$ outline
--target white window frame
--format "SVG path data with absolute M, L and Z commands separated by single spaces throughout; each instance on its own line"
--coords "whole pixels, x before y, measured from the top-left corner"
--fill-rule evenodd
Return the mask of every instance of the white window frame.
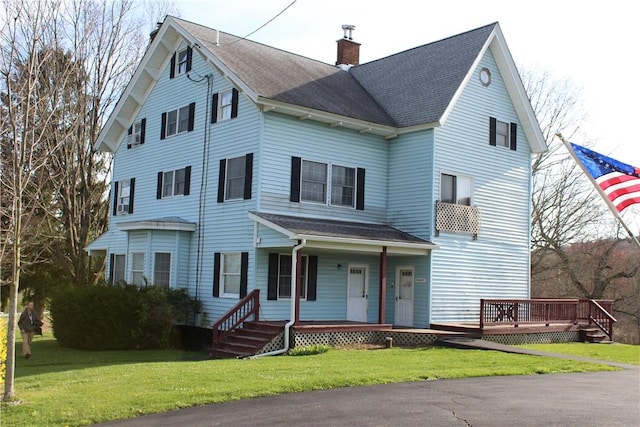
M 352 208 L 356 208 L 357 188 L 357 168 L 355 167 L 341 165 L 304 159 L 301 160 L 300 185 L 300 202 L 322 204 L 330 206 Z M 336 168 L 340 168 L 353 171 L 353 186 L 349 187 L 343 183 L 334 183 L 334 176 Z M 305 166 L 309 167 L 312 164 L 320 165 L 324 166 L 324 182 L 317 177 L 312 177 L 313 179 L 305 179 L 305 170 Z M 345 188 L 352 188 L 351 204 L 343 203 L 334 200 L 335 193 L 341 191 Z M 312 185 L 320 186 L 322 191 L 322 201 L 317 197 L 313 198 L 305 197 L 305 186 L 314 186 Z M 342 198 L 343 194 L 336 196 Z M 307 195 L 309 193 L 307 188 Z
M 154 286 L 171 288 L 172 261 L 172 253 L 168 252 L 158 251 L 159 252 L 154 252 L 153 283 Z M 166 270 L 158 271 L 158 255 L 169 255 L 168 265 L 170 267 Z M 161 282 L 157 279 L 159 274 L 166 275 L 166 282 L 159 283 Z
M 131 252 L 131 268 L 130 272 L 131 278 L 131 283 L 139 286 L 144 284 L 145 280 L 144 272 L 145 258 L 145 252 Z M 136 261 L 140 262 L 139 257 L 141 257 L 141 266 L 136 266 L 137 262 Z
M 162 198 L 168 198 L 180 196 L 184 196 L 184 192 L 186 183 L 186 168 L 183 168 L 174 170 L 163 172 L 162 181 Z M 182 175 L 182 180 L 176 180 L 180 172 Z
M 218 103 L 217 110 L 218 108 L 217 121 L 231 120 L 233 104 L 233 89 L 228 90 L 219 93 L 218 99 Z
M 132 125 L 132 130 L 131 134 L 128 135 L 128 139 L 127 143 L 131 146 L 135 146 L 140 145 L 141 141 L 142 129 L 142 120 L 139 120 Z
M 440 201 L 442 202 L 462 205 L 471 206 L 473 202 L 473 179 L 471 176 L 458 174 L 445 171 L 442 171 L 440 177 Z M 449 177 L 453 177 L 453 185 L 452 189 L 453 193 L 453 199 L 445 199 L 443 196 L 443 184 L 445 176 Z
M 283 299 L 290 300 L 292 296 L 293 282 L 294 278 L 291 277 L 293 263 L 294 261 L 291 254 L 279 254 L 278 261 L 277 290 L 277 300 Z M 301 282 L 302 289 L 301 300 L 306 300 L 308 284 L 308 263 L 309 257 L 303 254 L 302 259 L 302 266 L 303 270 L 302 277 L 302 284 Z M 291 268 L 289 269 L 288 274 L 282 274 L 282 259 L 289 259 Z M 284 280 L 289 280 L 289 296 L 285 296 L 281 295 L 281 287 L 287 286 L 281 282 Z
M 189 122 L 189 105 L 177 109 L 166 112 L 165 133 L 165 137 L 168 138 L 168 137 L 188 132 Z
M 241 252 L 234 252 L 230 253 L 220 253 L 220 275 L 219 279 L 220 287 L 220 297 L 239 299 L 241 283 L 242 265 L 242 256 Z M 237 258 L 237 271 L 227 271 L 226 266 L 226 261 L 232 258 Z M 231 277 L 235 281 L 237 281 L 237 292 L 230 292 L 226 290 L 227 279 L 232 280 Z
M 118 182 L 118 190 L 117 199 L 116 214 L 121 215 L 128 214 L 129 210 L 130 202 L 131 202 L 130 198 L 131 178 L 126 180 L 122 180 Z
M 177 75 L 182 74 L 187 72 L 188 56 L 188 48 L 185 47 L 185 48 L 179 51 L 178 52 L 176 56 L 176 64 L 175 75 Z
M 357 168 L 338 165 L 331 165 L 330 172 L 331 170 L 331 178 L 330 176 L 331 186 L 330 205 L 333 206 L 348 207 L 355 208 L 356 196 Z M 336 183 L 334 178 L 338 175 L 336 172 L 336 168 L 340 168 L 346 171 L 351 170 L 353 174 L 353 182 L 350 187 L 347 182 Z M 341 202 L 345 198 L 344 189 L 351 189 L 351 204 Z M 340 202 L 334 201 L 335 197 L 340 197 Z M 339 192 L 343 194 L 336 194 Z
M 126 254 L 114 254 L 113 259 L 114 264 L 111 268 L 113 272 L 112 282 L 113 286 L 121 281 L 126 281 Z
M 244 191 L 246 176 L 246 156 L 242 156 L 234 158 L 228 159 L 227 158 L 225 174 L 225 193 L 224 191 L 225 201 L 232 200 L 244 199 Z M 231 175 L 232 169 L 232 163 L 240 164 L 239 172 L 240 170 L 242 175 Z M 232 186 L 235 182 L 236 185 Z
M 496 119 L 496 146 L 499 147 L 510 149 L 511 143 L 510 134 L 510 130 L 511 126 L 510 123 L 504 122 Z

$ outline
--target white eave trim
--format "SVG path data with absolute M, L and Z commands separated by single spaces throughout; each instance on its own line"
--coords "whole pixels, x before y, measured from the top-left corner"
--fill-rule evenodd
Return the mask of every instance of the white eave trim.
M 155 230 L 178 231 L 194 232 L 196 229 L 196 223 L 181 222 L 163 221 L 148 220 L 146 221 L 137 221 L 118 223 L 117 225 L 118 229 L 125 231 L 144 230 Z

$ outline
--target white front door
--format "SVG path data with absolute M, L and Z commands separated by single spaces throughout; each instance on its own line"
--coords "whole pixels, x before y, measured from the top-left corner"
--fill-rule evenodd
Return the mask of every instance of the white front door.
M 368 267 L 363 265 L 349 265 L 349 269 L 347 289 L 347 320 L 362 322 L 367 322 L 368 298 Z
M 414 269 L 411 267 L 398 267 L 396 271 L 396 293 L 395 316 L 395 325 L 402 326 L 413 326 L 413 315 L 414 283 Z

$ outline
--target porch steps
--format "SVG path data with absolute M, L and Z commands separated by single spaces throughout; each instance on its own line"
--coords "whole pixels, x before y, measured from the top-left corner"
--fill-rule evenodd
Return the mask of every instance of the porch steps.
M 611 343 L 614 342 L 610 340 L 606 334 L 602 332 L 599 328 L 593 327 L 582 327 L 579 332 L 581 339 L 588 342 L 593 343 Z
M 241 358 L 251 356 L 257 353 L 261 350 L 274 338 L 283 331 L 282 326 L 261 322 L 245 322 L 243 326 L 226 335 L 221 341 L 213 344 L 210 350 L 211 357 L 216 358 Z

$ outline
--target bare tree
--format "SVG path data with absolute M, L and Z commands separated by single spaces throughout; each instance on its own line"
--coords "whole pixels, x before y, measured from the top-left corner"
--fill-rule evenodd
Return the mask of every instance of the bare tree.
M 630 313 L 638 307 L 640 298 L 636 292 L 620 292 L 619 284 L 638 276 L 638 262 L 619 262 L 622 247 L 628 247 L 628 243 L 623 237 L 623 232 L 588 179 L 567 152 L 560 140 L 553 137 L 560 129 L 567 139 L 579 139 L 582 144 L 589 142 L 579 128 L 586 117 L 581 106 L 579 91 L 566 80 L 555 79 L 547 73 L 524 72 L 523 80 L 550 150 L 536 157 L 533 163 L 532 223 L 531 248 L 532 296 L 561 297 L 581 297 L 593 299 L 615 298 L 614 312 L 624 305 Z
M 2 198 L 11 198 L 12 202 L 6 213 L 7 227 L 2 234 L 3 258 L 7 254 L 11 257 L 9 283 L 10 291 L 5 388 L 3 400 L 13 399 L 14 392 L 15 340 L 18 289 L 25 259 L 25 250 L 34 244 L 34 229 L 40 229 L 42 211 L 48 211 L 49 198 L 39 189 L 47 186 L 49 177 L 46 172 L 47 153 L 45 148 L 46 126 L 51 117 L 49 101 L 56 87 L 40 85 L 38 71 L 50 61 L 52 41 L 50 30 L 53 22 L 57 20 L 56 12 L 60 6 L 59 2 L 53 0 L 36 3 L 4 1 L 3 20 L 4 24 L 0 34 L 2 42 L 0 46 L 0 72 L 3 103 L 2 154 L 2 169 L 0 179 Z M 60 79 L 66 79 L 69 75 L 61 74 Z

